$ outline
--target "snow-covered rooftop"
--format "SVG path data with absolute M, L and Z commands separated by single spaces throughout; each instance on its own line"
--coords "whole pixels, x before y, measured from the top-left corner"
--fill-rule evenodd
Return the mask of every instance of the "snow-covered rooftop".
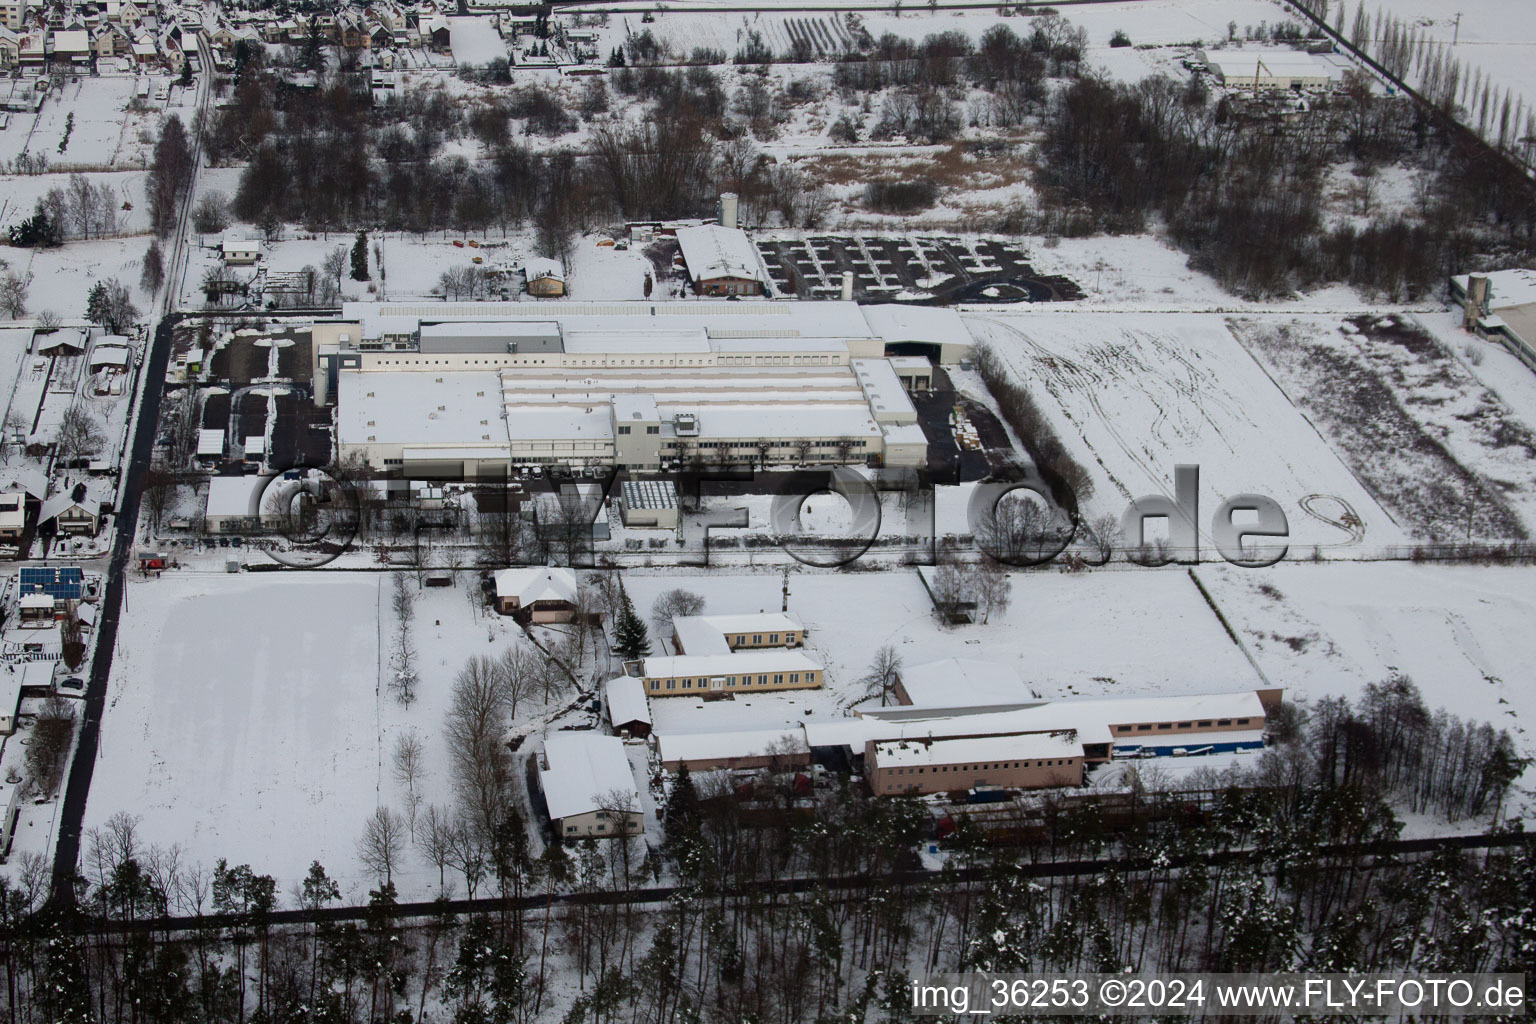
M 1019 759 L 1050 759 L 1080 757 L 1083 753 L 1082 744 L 1073 732 L 1060 732 L 994 736 L 982 736 L 925 741 L 912 739 L 881 742 L 875 745 L 876 760 L 881 768 L 977 763 Z
M 779 753 L 806 752 L 808 748 L 802 731 L 797 728 L 770 728 L 701 733 L 668 733 L 658 737 L 658 746 L 661 759 L 665 762 L 697 762 L 760 756 L 772 751 Z
M 641 679 L 621 675 L 606 682 L 604 688 L 610 721 L 616 728 L 631 722 L 651 723 L 648 703 Z
M 767 284 L 767 275 L 756 249 L 744 231 L 715 225 L 698 225 L 678 228 L 676 235 L 690 275 L 695 280 L 728 277 L 750 279 Z
M 1037 702 L 1015 670 L 993 662 L 971 659 L 950 658 L 902 668 L 900 672 L 901 683 L 913 706 L 924 708 L 951 708 L 1030 703 Z
M 1488 308 L 1493 311 L 1536 302 L 1536 270 L 1526 269 L 1507 269 L 1477 275 L 1489 278 L 1489 289 Z M 1464 293 L 1468 284 L 1469 274 L 1455 275 L 1452 279 Z
M 206 515 L 210 517 L 241 517 L 258 515 L 260 511 L 252 506 L 259 486 L 264 483 L 264 478 L 253 476 L 216 476 L 210 479 L 207 497 Z
M 823 667 L 802 651 L 779 648 L 769 648 L 756 650 L 744 650 L 725 655 L 675 656 L 656 656 L 643 659 L 643 672 L 646 677 L 666 678 L 671 677 L 702 677 L 764 673 L 819 671 Z
M 523 567 L 505 569 L 496 573 L 494 578 L 497 598 L 516 597 L 520 605 L 525 607 L 537 601 L 554 601 L 575 602 L 577 595 L 577 584 L 574 574 L 567 569 L 556 567 Z
M 423 446 L 449 445 L 471 447 L 492 445 L 505 450 L 508 434 L 502 419 L 503 410 L 500 379 L 494 371 L 445 372 L 438 374 L 428 371 L 343 371 L 338 374 L 337 439 L 343 444 L 396 443 Z
M 551 819 L 558 820 L 599 810 L 639 810 L 639 796 L 633 772 L 620 739 L 588 732 L 562 731 L 549 734 L 545 740 L 545 757 L 549 767 L 540 771 L 540 780 Z

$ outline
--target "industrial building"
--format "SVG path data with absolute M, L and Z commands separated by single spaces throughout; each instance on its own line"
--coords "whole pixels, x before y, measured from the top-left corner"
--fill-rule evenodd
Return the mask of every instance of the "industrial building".
M 1451 277 L 1449 283 L 1453 298 L 1463 306 L 1463 327 L 1483 337 L 1497 340 L 1530 367 L 1536 371 L 1536 271 L 1525 269 L 1512 269 L 1478 274 L 1464 274 Z
M 885 356 L 887 348 L 901 348 L 908 379 L 925 377 L 913 367 L 914 348 L 941 359 L 967 356 L 973 344 L 964 324 L 952 310 L 924 310 L 921 317 L 848 303 L 622 302 L 618 303 L 475 303 L 433 306 L 347 303 L 340 322 L 315 324 L 315 395 L 322 404 L 335 394 L 338 458 L 358 458 L 375 469 L 417 476 L 502 476 L 517 467 L 555 465 L 661 471 L 697 464 L 922 466 L 927 460 L 927 442 L 900 375 Z
M 1291 89 L 1295 90 L 1327 88 L 1342 80 L 1343 73 L 1350 65 L 1345 59 L 1326 54 L 1313 54 L 1303 51 L 1263 47 L 1207 51 L 1201 58 L 1216 79 L 1230 88 L 1252 89 L 1257 92 Z

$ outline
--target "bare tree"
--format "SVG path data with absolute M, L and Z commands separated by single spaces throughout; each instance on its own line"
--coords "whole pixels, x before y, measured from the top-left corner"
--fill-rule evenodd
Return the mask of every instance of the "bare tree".
M 940 561 L 931 576 L 931 586 L 936 618 L 946 626 L 965 619 L 963 604 L 967 599 L 970 589 L 969 583 L 952 557 Z
M 446 887 L 446 869 L 452 858 L 454 824 L 448 810 L 435 804 L 428 806 L 416 834 L 416 845 L 439 871 L 440 879 L 440 889 Z
M 396 630 L 393 656 L 395 671 L 393 686 L 400 704 L 407 706 L 414 702 L 417 675 L 412 627 L 414 616 L 414 598 L 407 575 L 397 571 L 392 574 L 393 583 L 392 604 L 396 619 Z
M 152 468 L 146 473 L 143 492 L 143 501 L 152 531 L 158 532 L 165 514 L 172 505 L 176 491 L 176 482 L 174 477 L 163 469 Z
M 414 835 L 416 814 L 422 800 L 417 786 L 424 769 L 424 749 L 420 739 L 414 730 L 398 735 L 392 754 L 392 766 L 394 778 L 406 791 L 407 816 L 411 830 Z
M 392 871 L 402 858 L 407 830 L 406 823 L 399 814 L 386 806 L 380 806 L 366 822 L 363 834 L 358 843 L 358 855 L 364 866 L 370 869 L 386 884 L 392 881 Z
M 978 571 L 973 578 L 975 592 L 983 623 L 988 623 L 992 612 L 1005 613 L 1011 600 L 1011 581 L 1007 571 L 1008 567 L 999 561 L 983 555 L 978 566 Z
M 875 654 L 866 673 L 859 681 L 866 687 L 862 699 L 872 699 L 878 695 L 882 706 L 887 705 L 894 696 L 899 683 L 902 658 L 892 645 L 887 644 L 879 648 Z
M 83 404 L 77 402 L 66 409 L 59 422 L 55 435 L 55 447 L 57 455 L 63 460 L 71 460 L 94 454 L 99 451 L 106 438 L 96 419 Z
M 347 246 L 337 246 L 326 254 L 323 261 L 322 268 L 328 279 L 335 281 L 335 291 L 339 295 L 342 285 L 343 277 L 349 266 L 349 252 Z
M 25 315 L 28 289 L 32 275 L 20 276 L 13 270 L 6 270 L 0 281 L 0 307 L 10 319 L 18 319 Z
M 477 838 L 487 838 L 493 834 L 508 798 L 512 777 L 512 759 L 503 738 L 507 726 L 508 706 L 506 677 L 497 661 L 482 655 L 470 658 L 455 680 L 450 707 L 445 726 L 454 785 L 471 824 L 478 832 Z
M 514 641 L 503 650 L 498 661 L 508 714 L 515 718 L 518 706 L 522 700 L 530 698 L 542 683 L 542 658 L 532 649 L 521 641 Z
M 661 633 L 670 632 L 673 619 L 677 617 L 695 616 L 703 613 L 705 608 L 705 600 L 700 594 L 680 588 L 674 588 L 663 593 L 653 605 L 652 614 L 653 620 Z

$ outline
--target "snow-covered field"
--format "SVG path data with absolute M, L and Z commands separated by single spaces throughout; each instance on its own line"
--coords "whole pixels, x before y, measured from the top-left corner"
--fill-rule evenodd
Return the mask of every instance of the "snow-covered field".
M 1201 568 L 1198 573 L 1271 682 L 1302 702 L 1332 695 L 1355 697 L 1367 683 L 1383 681 L 1396 672 L 1407 675 L 1419 687 L 1430 709 L 1442 707 L 1461 717 L 1510 730 L 1523 756 L 1536 755 L 1536 739 L 1525 724 L 1536 719 L 1536 693 L 1529 684 L 1536 643 L 1530 624 L 1536 617 L 1536 575 L 1529 569 L 1375 563 L 1282 565 L 1265 570 L 1245 570 L 1226 566 Z
M 128 287 L 141 311 L 148 308 L 150 297 L 138 287 L 144 252 L 148 245 L 148 238 L 142 236 L 70 242 L 58 248 L 41 250 L 8 250 L 7 255 L 19 273 L 32 275 L 27 305 L 29 312 L 48 310 L 66 318 L 79 318 L 84 316 L 88 295 L 94 283 L 114 277 Z
M 1503 0 L 1458 0 L 1452 5 L 1435 0 L 1365 0 L 1367 13 L 1372 17 L 1377 10 L 1400 19 L 1417 35 L 1444 46 L 1446 55 L 1462 62 L 1465 80 L 1478 75 L 1491 82 L 1497 95 L 1508 89 L 1514 98 L 1523 98 L 1527 112 L 1536 100 L 1536 12 L 1536 4 Z M 1350 4 L 1347 13 L 1352 24 L 1355 6 Z M 1330 19 L 1336 6 L 1330 4 Z M 1346 35 L 1351 24 L 1345 23 Z
M 1514 416 L 1494 392 L 1484 387 L 1440 342 L 1408 317 L 1367 315 L 1347 318 L 1245 319 L 1233 322 L 1233 330 L 1392 512 L 1396 521 L 1414 536 L 1441 541 L 1518 539 L 1528 534 L 1536 519 L 1536 431 Z
M 450 47 L 455 63 L 479 66 L 498 58 L 504 60 L 508 58 L 508 47 L 498 34 L 491 18 L 483 17 L 451 17 L 449 21 L 450 31 Z
M 85 826 L 98 826 L 118 810 L 141 816 L 143 834 L 159 845 L 181 844 L 186 860 L 210 867 L 220 856 L 275 876 L 284 892 L 318 858 L 356 900 L 374 883 L 359 864 L 355 847 L 365 820 L 381 804 L 405 813 L 405 795 L 392 774 L 391 755 L 397 736 L 415 729 L 425 747 L 424 804 L 451 802 L 442 726 L 454 677 L 468 656 L 498 653 L 516 634 L 510 620 L 473 612 L 462 587 L 419 592 L 414 619 L 421 679 L 415 704 L 402 708 L 386 688 L 393 623 L 388 574 L 346 573 L 221 574 L 172 572 L 160 579 L 130 582 Z M 437 872 L 410 848 L 394 878 L 405 899 L 435 893 Z
M 144 188 L 145 172 L 88 173 L 83 176 L 98 189 L 104 186 L 112 191 L 117 209 L 118 233 L 126 235 L 149 231 L 149 213 Z M 37 201 L 54 188 L 68 189 L 70 175 L 49 173 L 40 175 L 0 175 L 0 230 L 6 230 L 33 214 Z
M 1335 452 L 1233 336 L 1221 316 L 1212 314 L 1094 314 L 1080 313 L 972 314 L 967 321 L 974 335 L 989 342 L 1008 364 L 1015 378 L 1032 388 L 1060 434 L 1095 480 L 1091 513 L 1119 515 L 1131 499 L 1154 493 L 1171 494 L 1175 465 L 1188 462 L 1201 468 L 1202 543 L 1210 554 L 1208 517 L 1227 495 L 1261 493 L 1279 502 L 1289 519 L 1293 549 L 1363 543 L 1370 546 L 1399 543 L 1404 537 Z M 1343 502 L 1365 525 L 1360 538 L 1309 513 L 1309 508 L 1338 519 Z

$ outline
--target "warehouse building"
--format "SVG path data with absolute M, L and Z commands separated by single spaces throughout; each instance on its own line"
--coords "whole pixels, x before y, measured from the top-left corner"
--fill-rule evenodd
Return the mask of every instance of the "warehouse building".
M 1343 72 L 1350 65 L 1341 58 L 1298 51 L 1265 47 L 1207 51 L 1203 58 L 1213 76 L 1230 88 L 1250 89 L 1258 92 L 1326 88 L 1342 80 Z
M 360 458 L 375 469 L 417 476 L 502 476 L 519 467 L 561 465 L 661 472 L 698 464 L 922 466 L 927 461 L 927 442 L 905 384 L 919 377 L 907 362 L 898 373 L 885 352 L 915 348 L 941 359 L 966 357 L 972 338 L 953 310 L 897 311 L 848 303 L 594 302 L 429 304 L 346 303 L 341 321 L 314 325 L 315 398 L 321 405 L 335 398 L 338 458 Z

